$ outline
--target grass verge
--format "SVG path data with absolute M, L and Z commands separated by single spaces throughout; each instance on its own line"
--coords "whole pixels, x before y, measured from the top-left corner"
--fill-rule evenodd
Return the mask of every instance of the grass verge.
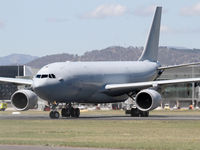
M 34 145 L 57 146 L 87 147 L 108 148 L 133 149 L 138 150 L 199 150 L 200 144 L 200 121 L 183 120 L 179 121 L 151 120 L 91 120 L 69 120 L 64 120 L 1 120 L 0 127 L 1 130 L 0 135 L 0 144 L 23 145 Z M 176 112 L 164 111 L 157 111 L 151 113 L 158 114 L 162 113 L 162 115 L 166 114 L 167 115 L 172 113 L 175 115 L 181 113 L 180 111 Z M 192 115 L 197 115 L 198 111 L 185 111 L 182 113 Z M 115 112 L 112 111 L 111 114 L 118 114 L 122 113 L 121 111 Z M 107 111 L 108 115 L 110 113 Z

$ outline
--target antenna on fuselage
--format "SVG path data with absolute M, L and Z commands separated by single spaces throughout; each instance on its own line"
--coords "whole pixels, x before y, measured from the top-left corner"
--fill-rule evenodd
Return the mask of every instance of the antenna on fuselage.
M 152 25 L 150 31 L 146 44 L 145 49 L 143 51 L 141 57 L 140 55 L 139 61 L 141 61 L 148 60 L 153 62 L 157 62 L 158 54 L 159 39 L 160 31 L 160 27 L 161 17 L 162 7 L 157 7 L 155 13 Z

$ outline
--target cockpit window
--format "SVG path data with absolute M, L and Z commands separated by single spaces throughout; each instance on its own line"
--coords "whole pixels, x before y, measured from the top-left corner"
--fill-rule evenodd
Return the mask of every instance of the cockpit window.
M 48 78 L 48 75 L 47 74 L 43 74 L 42 76 L 41 74 L 41 78 Z
M 39 73 L 37 76 L 36 74 L 36 78 L 40 78 L 41 76 Z
M 55 78 L 57 77 L 53 74 L 50 75 L 54 78 Z
M 57 77 L 53 74 L 41 74 L 43 75 L 38 74 L 37 76 L 36 74 L 36 78 L 55 78 Z
M 49 78 L 53 78 L 51 73 L 50 75 L 49 73 Z

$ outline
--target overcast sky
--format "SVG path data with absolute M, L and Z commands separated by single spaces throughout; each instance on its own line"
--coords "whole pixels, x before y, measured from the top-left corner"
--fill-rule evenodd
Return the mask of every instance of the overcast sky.
M 132 46 L 144 46 L 151 23 L 155 8 L 158 5 L 163 7 L 162 23 L 160 41 L 160 46 L 171 46 L 193 48 L 200 48 L 200 0 L 115 0 L 0 0 L 0 57 L 14 53 L 20 53 L 41 56 L 58 53 L 62 53 L 83 54 L 84 52 L 96 49 L 102 49 L 111 46 L 121 46 L 125 47 Z

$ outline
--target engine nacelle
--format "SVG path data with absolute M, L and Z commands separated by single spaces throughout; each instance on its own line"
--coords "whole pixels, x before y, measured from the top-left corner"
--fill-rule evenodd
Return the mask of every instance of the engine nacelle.
M 161 95 L 156 91 L 152 89 L 144 89 L 146 90 L 141 90 L 136 96 L 136 106 L 139 110 L 144 111 L 148 111 L 152 110 L 156 108 L 160 105 L 161 101 Z
M 24 111 L 30 109 L 32 109 L 36 106 L 38 99 L 37 95 L 32 91 L 30 90 L 19 90 L 15 92 L 11 97 L 11 103 L 17 110 Z

